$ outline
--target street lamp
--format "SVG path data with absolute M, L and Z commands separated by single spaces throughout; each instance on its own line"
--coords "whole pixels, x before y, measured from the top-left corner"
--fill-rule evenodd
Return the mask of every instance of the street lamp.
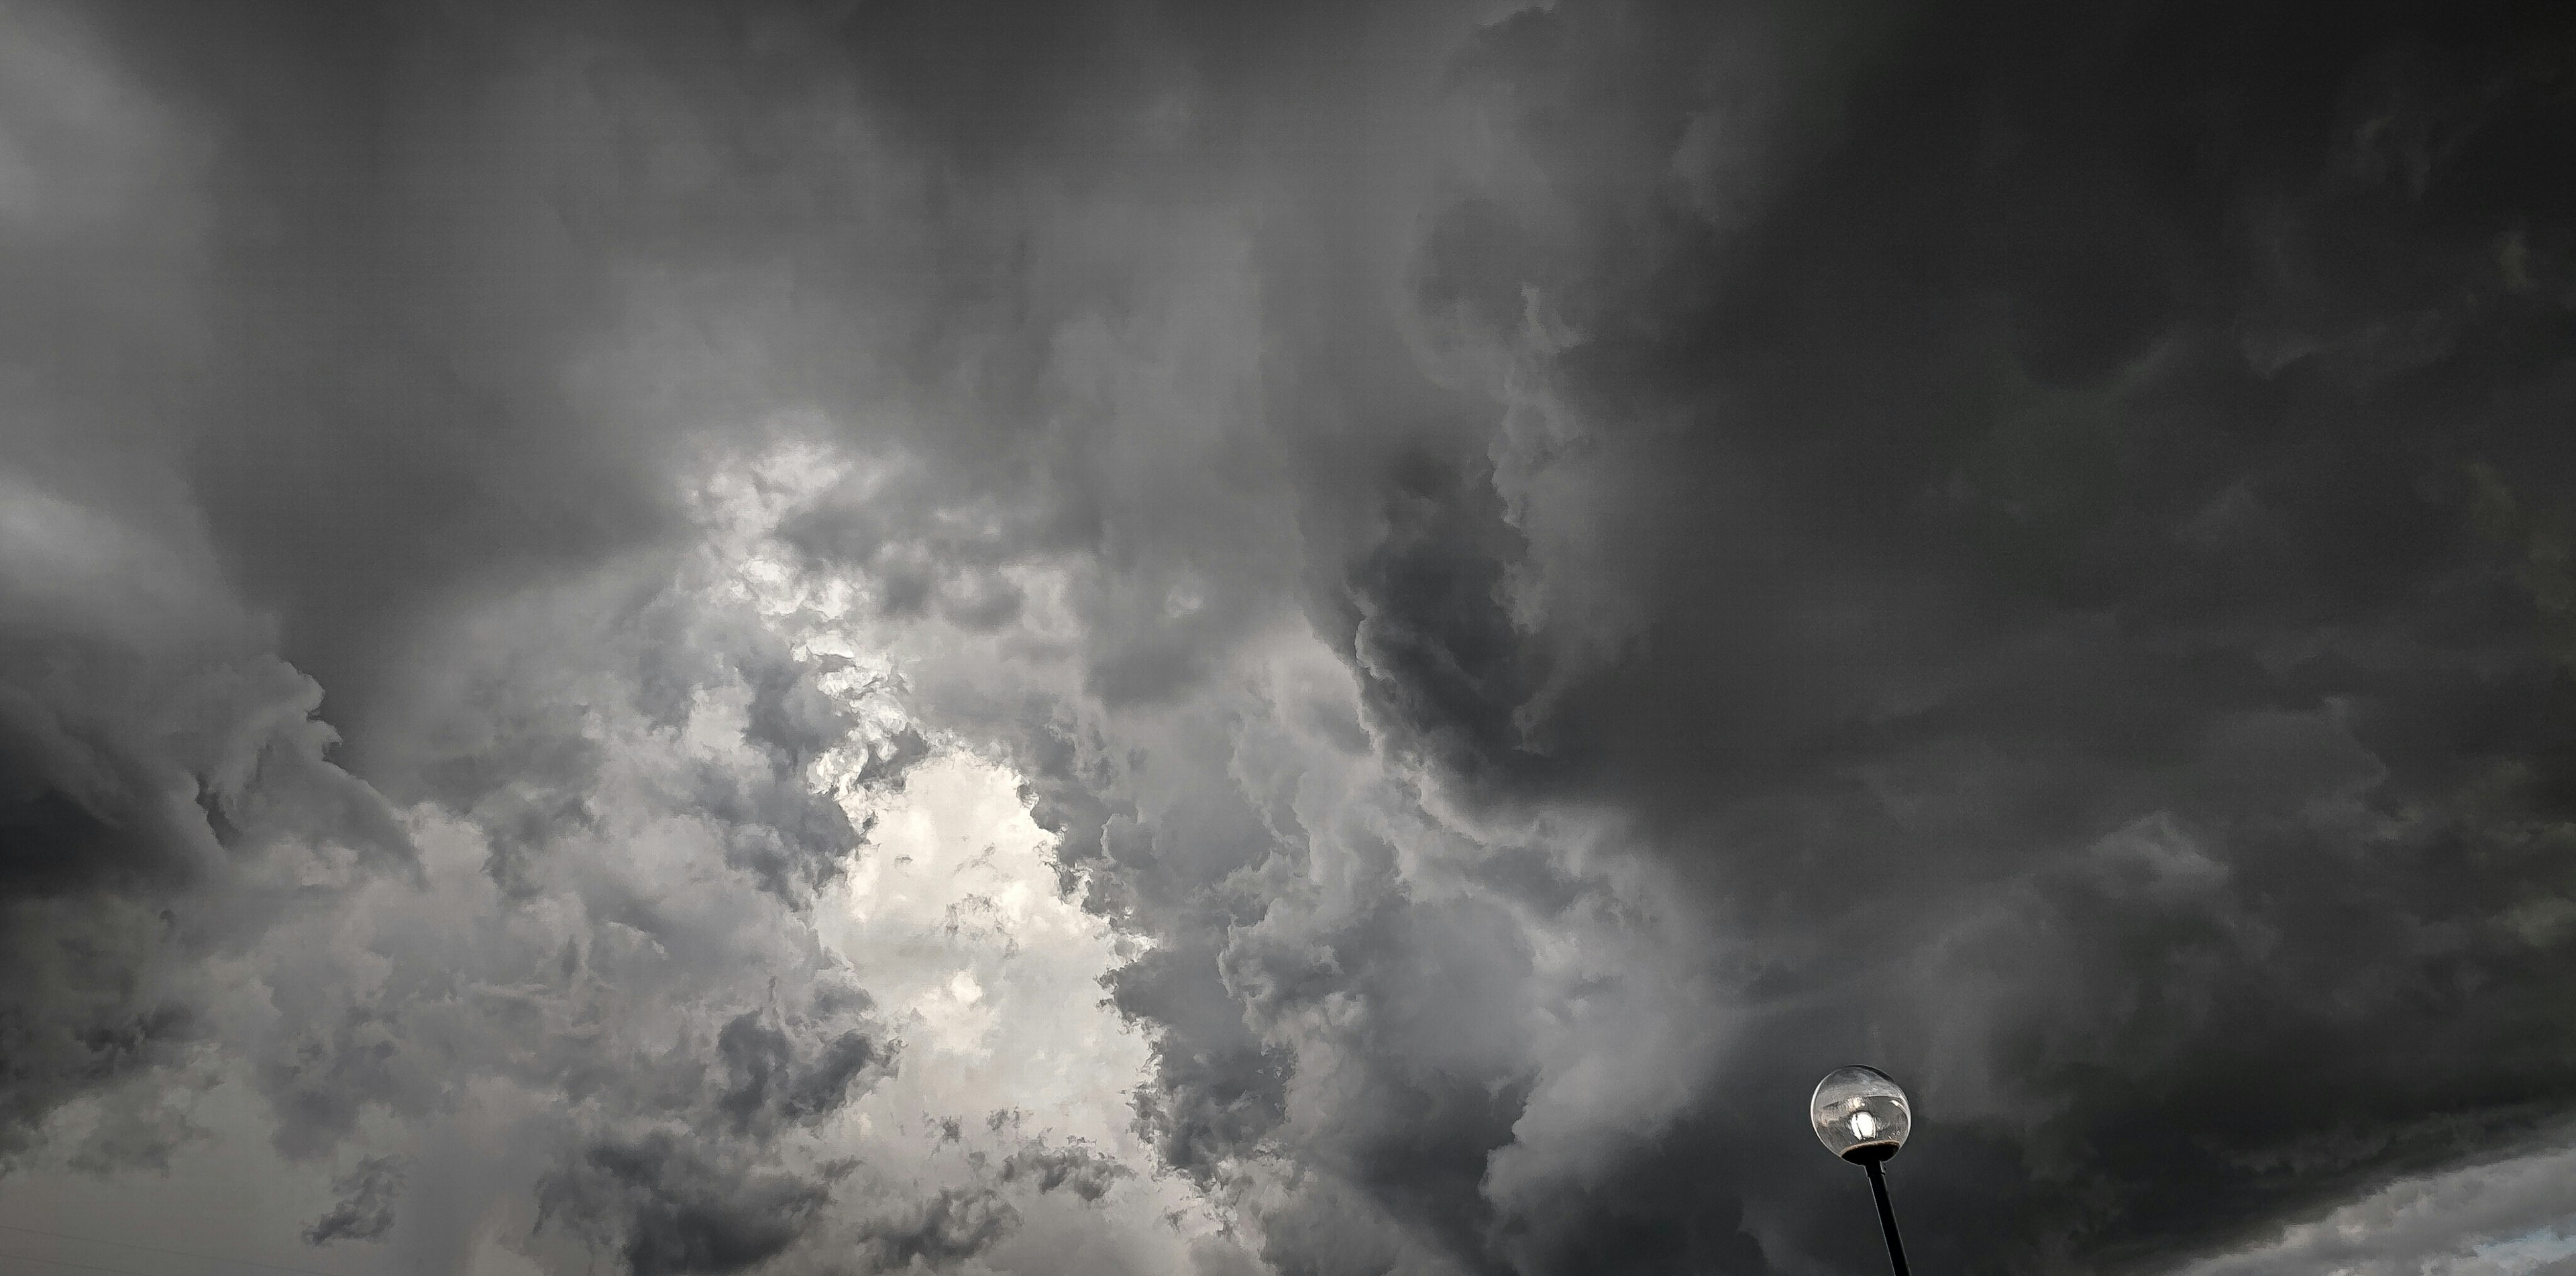
M 1810 1115 L 1814 1131 L 1826 1148 L 1842 1158 L 1866 1167 L 1895 1276 L 1910 1276 L 1880 1166 L 1897 1152 L 1911 1131 L 1911 1108 L 1903 1091 L 1886 1075 L 1870 1067 L 1855 1065 L 1834 1070 L 1819 1083 L 1811 1100 Z

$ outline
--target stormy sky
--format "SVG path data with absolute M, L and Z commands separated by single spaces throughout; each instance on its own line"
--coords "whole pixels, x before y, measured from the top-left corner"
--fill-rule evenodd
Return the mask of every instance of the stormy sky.
M 1867 1061 L 1910 1088 L 1916 1132 L 1887 1172 L 1918 1272 L 2493 1276 L 2576 1271 L 2576 9 L 2539 3 L 1754 0 L 1248 4 L 863 0 L 0 0 L 0 1271 L 48 1275 L 1513 1276 L 1884 1271 L 1863 1177 L 1816 1146 L 1804 1108 L 1817 1077 Z

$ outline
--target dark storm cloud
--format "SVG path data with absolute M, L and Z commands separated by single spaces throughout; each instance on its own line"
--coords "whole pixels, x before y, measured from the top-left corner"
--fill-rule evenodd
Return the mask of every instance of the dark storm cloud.
M 988 1252 L 1022 1225 L 1022 1212 L 1010 1199 L 1015 1193 L 1025 1200 L 1062 1191 L 1085 1205 L 1097 1204 L 1115 1184 L 1135 1173 L 1079 1143 L 1054 1148 L 1041 1139 L 1030 1141 L 995 1162 L 976 1152 L 969 1159 L 990 1178 L 974 1186 L 944 1188 L 891 1211 L 871 1214 L 857 1221 L 851 1239 L 882 1270 L 947 1269 Z M 994 1112 L 986 1123 L 995 1133 L 1019 1125 L 1018 1114 L 1007 1110 Z
M 334 1180 L 333 1190 L 341 1194 L 341 1200 L 303 1232 L 305 1243 L 319 1246 L 342 1240 L 370 1241 L 382 1238 L 394 1225 L 396 1204 L 405 1174 L 401 1163 L 390 1157 L 371 1157 L 360 1162 L 349 1174 Z
M 921 1263 L 935 1270 L 982 1253 L 1016 1226 L 1019 1212 L 987 1190 L 945 1188 L 898 1216 L 879 1221 L 867 1229 L 867 1239 L 878 1267 L 885 1270 L 908 1270 Z
M 556 376 L 606 297 L 600 239 L 580 233 L 581 191 L 597 182 L 570 148 L 577 118 L 530 129 L 508 99 L 534 88 L 493 57 L 501 49 L 549 32 L 457 12 L 444 21 L 397 6 L 351 6 L 320 15 L 269 6 L 131 6 L 96 8 L 88 17 L 169 112 L 204 123 L 205 158 L 194 174 L 197 220 L 185 271 L 200 348 L 147 351 L 188 402 L 167 427 L 191 490 L 237 582 L 254 601 L 284 615 L 286 654 L 330 687 L 336 719 L 356 724 L 378 685 L 366 652 L 397 634 L 427 600 L 498 566 L 534 569 L 585 557 L 652 531 L 664 514 L 647 459 L 655 430 L 611 429 Z
M 62 1102 L 184 1062 L 209 1036 L 197 963 L 238 954 L 258 925 L 304 890 L 320 895 L 379 874 L 402 878 L 416 870 L 410 841 L 376 793 L 330 760 L 335 733 L 312 717 L 321 695 L 311 680 L 259 650 L 255 629 L 149 536 L 109 514 L 16 486 L 9 493 L 13 547 L 0 588 L 0 904 L 0 1154 L 24 1150 L 37 1126 Z M 140 1108 L 110 1113 L 78 1156 L 84 1163 L 155 1162 L 192 1135 L 188 1124 L 145 1099 Z
M 2576 43 L 2537 7 L 2384 5 L 2321 21 L 2291 6 L 1847 5 L 1447 7 L 961 5 L 117 7 L 30 24 L 0 56 L 75 68 L 9 135 L 50 180 L 9 215 L 10 368 L 28 426 L 9 436 L 0 704 L 0 1153 L 68 1102 L 169 1071 L 215 1031 L 188 962 L 283 934 L 251 1068 L 291 1156 L 336 1155 L 369 1120 L 452 1117 L 450 1072 L 503 1078 L 552 1106 L 520 1144 L 548 1219 L 656 1275 L 798 1262 L 833 1236 L 887 1268 L 989 1256 L 1024 1220 L 992 1183 L 867 1203 L 791 1154 L 896 1058 L 855 972 L 797 929 L 862 841 L 816 762 L 857 746 L 856 791 L 890 792 L 938 740 L 1008 757 L 1089 904 L 1150 943 L 1106 985 L 1155 1050 L 1136 1114 L 1168 1166 L 1237 1201 L 1279 1271 L 1796 1269 L 1873 1261 L 1848 1181 L 1795 1120 L 1814 1075 L 1868 1056 L 1917 1086 L 1926 1119 L 1898 1174 L 1926 1265 L 2042 1270 L 2170 1261 L 2420 1171 L 2521 1146 L 2576 1099 L 2569 993 L 2569 307 L 2576 298 Z M 884 689 L 918 724 L 861 722 L 825 684 L 851 667 L 794 648 L 686 563 L 690 469 L 791 440 L 849 464 L 776 529 L 806 571 L 853 573 L 868 617 L 927 651 Z M 1117 1176 L 1069 1149 L 986 1165 L 1001 1185 L 1097 1200 Z M 390 1174 L 368 1171 L 308 1235 L 358 1241 L 397 1231 Z M 93 1142 L 148 1164 L 190 1133 L 134 1103 Z M 277 902 L 322 880 L 347 928 Z
M 727 1023 L 717 1038 L 717 1049 L 734 1076 L 733 1084 L 718 1100 L 716 1105 L 742 1129 L 757 1122 L 800 1121 L 828 1113 L 843 1105 L 865 1072 L 888 1063 L 887 1053 L 866 1034 L 852 1029 L 822 1044 L 811 1060 L 797 1060 L 794 1045 L 782 1027 L 763 1021 L 759 1012 L 748 1012 Z
M 538 1195 L 546 1218 L 605 1229 L 601 1239 L 623 1237 L 619 1248 L 629 1270 L 640 1276 L 719 1275 L 752 1267 L 786 1250 L 827 1197 L 826 1185 L 774 1171 L 745 1173 L 738 1167 L 716 1164 L 690 1144 L 664 1131 L 635 1142 L 597 1146 L 541 1184 Z
M 2571 209 L 2545 163 L 2570 128 L 2565 35 L 2507 9 L 2379 12 L 2323 27 L 2288 9 L 2053 12 L 2005 6 L 1527 12 L 1493 24 L 1453 64 L 1452 90 L 1487 126 L 1404 251 L 1418 318 L 1482 408 L 1340 353 L 1299 305 L 1398 340 L 1365 292 L 1339 293 L 1286 214 L 1263 241 L 1268 276 L 1266 391 L 1297 498 L 1315 623 L 1345 651 L 1394 754 L 1498 821 L 1563 803 L 1609 806 L 1702 891 L 1736 938 L 1707 955 L 1757 1036 L 1706 1060 L 1691 1114 L 1540 1220 L 1494 1218 L 1485 1158 L 1510 1139 L 1529 1076 L 1507 1052 L 1443 1076 L 1381 1022 L 1337 1042 L 1338 1090 L 1298 1153 L 1342 1182 L 1280 1216 L 1269 1255 L 1290 1269 L 1364 1263 L 1371 1209 L 1425 1230 L 1450 1259 L 1548 1268 L 1614 1255 L 1637 1270 L 1867 1256 L 1793 1112 L 1814 1074 L 1863 1053 L 1918 1078 L 1949 1151 L 1918 1151 L 1950 1229 L 1923 1238 L 1934 1255 L 2023 1266 L 2155 1259 L 2251 1232 L 2267 1219 L 2525 1136 L 2570 1101 L 2559 955 L 2566 695 L 2556 523 L 2567 489 L 2561 262 Z M 1244 771 L 1241 732 L 1034 723 L 1020 752 L 1039 805 L 1104 906 L 1182 940 L 1121 972 L 1120 1007 L 1167 1032 L 1141 1113 L 1173 1162 L 1203 1171 L 1277 1145 L 1311 1036 L 1283 1007 L 1399 1005 L 1407 979 L 1474 944 L 1407 901 L 1269 948 L 1250 924 L 1283 904 L 1255 870 L 1308 860 L 1316 831 L 1274 817 Z M 1531 898 L 1563 908 L 1585 888 L 1561 877 Z
M 1139 1120 L 1152 1134 L 1163 1162 L 1188 1174 L 1213 1175 L 1223 1158 L 1258 1143 L 1284 1119 L 1285 1083 L 1293 1064 L 1290 1053 L 1251 1032 L 1211 953 L 1202 948 L 1173 948 L 1152 953 L 1119 969 L 1110 988 L 1119 1010 L 1170 1033 L 1158 1051 L 1155 1084 L 1137 1095 Z
M 556 1096 L 560 1209 L 640 1271 L 723 1270 L 767 1259 L 804 1230 L 822 1189 L 778 1164 L 777 1144 L 833 1116 L 891 1066 L 894 1049 L 854 982 L 796 926 L 862 839 L 812 767 L 858 729 L 815 684 L 833 665 L 789 650 L 762 622 L 662 596 L 671 562 L 652 551 L 677 524 L 676 440 L 758 445 L 770 414 L 856 379 L 843 340 L 946 341 L 914 249 L 941 244 L 917 162 L 809 122 L 850 112 L 848 50 L 878 45 L 798 6 L 710 19 L 674 8 L 601 31 L 562 11 L 127 7 L 71 15 L 31 9 L 9 55 L 71 60 L 65 100 L 13 102 L 10 140 L 59 195 L 12 205 L 12 373 L 32 388 L 29 431 L 11 435 L 5 699 L 6 1115 L 0 1145 L 15 1153 L 57 1108 L 184 1061 L 218 1031 L 235 1036 L 289 1158 L 334 1157 L 374 1120 L 437 1121 L 477 1073 Z M 637 396 L 615 324 L 669 300 L 620 290 L 777 265 L 829 265 L 824 315 L 762 312 L 768 293 L 719 300 L 752 327 L 810 321 L 812 350 L 786 350 L 777 392 Z M 297 935 L 251 963 L 275 1018 L 210 1026 L 189 962 L 260 946 L 274 924 Z M 415 866 L 406 830 L 343 761 L 469 847 L 488 886 Z M 869 741 L 851 792 L 893 789 L 931 747 L 917 729 Z M 373 1239 L 392 1229 L 388 1180 L 315 1225 L 319 1238 Z M 514 589 L 609 573 L 587 616 L 511 606 Z M 947 613 L 988 628 L 1010 618 L 1008 583 L 977 576 L 956 589 Z M 103 1154 L 158 1110 L 116 1099 L 85 1147 Z M 637 1127 L 659 1119 L 733 1135 L 679 1157 Z M 298 910 L 230 880 L 245 861 L 304 890 Z M 1013 1162 L 1047 1189 L 1107 1182 L 1083 1166 Z M 434 1196 L 484 1191 L 454 1159 L 422 1174 Z M 671 740 L 695 729 L 749 750 L 689 756 Z M 700 878 L 701 859 L 757 886 L 766 904 Z M 318 673 L 352 749 L 313 718 L 323 694 Z M 964 226 L 953 249 L 971 261 L 993 231 Z M 449 1262 L 464 1237 L 405 1243 Z M 185 1121 L 130 1159 L 164 1157 Z
M 1541 794 L 1618 804 L 1755 939 L 1767 1028 L 1712 1075 L 1707 1126 L 1628 1172 L 1649 1212 L 1604 1202 L 1558 1253 L 1629 1243 L 1635 1271 L 1723 1259 L 1732 1243 L 1696 1229 L 1738 1212 L 1775 1262 L 1827 1242 L 1820 1211 L 1724 1168 L 1745 1157 L 1803 1164 L 1793 1087 L 1850 1053 L 1883 1057 L 1924 1082 L 1935 1131 L 1919 1172 L 1952 1179 L 1927 1244 L 2003 1263 L 2146 1257 L 2237 1234 L 2279 1211 L 2511 1139 L 2566 1109 L 2575 1045 L 2548 1011 L 2566 995 L 2559 935 L 2527 928 L 2562 893 L 2567 675 L 2552 662 L 2559 582 L 2518 531 L 2480 533 L 2479 480 L 2554 509 L 2568 490 L 2563 300 L 2521 263 L 2576 214 L 2544 163 L 2576 126 L 2564 31 L 2502 7 L 2380 14 L 2320 26 L 2286 9 L 2148 12 L 1977 7 L 1781 17 L 1770 93 L 1692 76 L 1714 52 L 1671 25 L 1576 8 L 1499 23 L 1461 63 L 1464 82 L 1528 155 L 1542 200 L 1461 194 L 1422 240 L 1423 299 L 1523 366 L 1493 457 L 1452 460 L 1436 485 L 1387 483 L 1390 536 L 1356 563 L 1340 624 L 1377 716 L 1483 802 L 1522 806 Z M 1692 136 L 1710 122 L 1756 135 L 1765 185 L 1729 223 L 1694 198 Z M 1648 1183 L 1708 1184 L 1677 1199 Z
M 1021 1148 L 1002 1161 L 994 1177 L 1005 1185 L 1026 1180 L 1042 1194 L 1064 1189 L 1085 1202 L 1098 1202 L 1114 1183 L 1132 1175 L 1133 1171 L 1080 1144 L 1055 1149 L 1040 1144 Z

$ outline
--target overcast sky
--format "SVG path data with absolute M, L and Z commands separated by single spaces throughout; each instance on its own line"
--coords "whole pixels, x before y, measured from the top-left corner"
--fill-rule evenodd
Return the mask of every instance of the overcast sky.
M 2576 1274 L 2576 106 L 2576 9 L 2551 4 L 1758 0 L 1369 3 L 0 0 L 0 1272 L 47 1276 L 847 1276 L 921 1270 L 1027 1276 L 1513 1276 L 1884 1271 L 1863 1176 L 1817 1147 L 1803 1109 L 1825 1071 L 1867 1061 L 1909 1087 L 1918 1119 L 1888 1176 L 1919 1272 L 2412 1276 Z

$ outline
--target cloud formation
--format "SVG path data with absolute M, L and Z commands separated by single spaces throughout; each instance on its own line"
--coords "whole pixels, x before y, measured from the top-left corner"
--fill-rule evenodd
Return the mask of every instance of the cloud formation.
M 205 1195 L 231 1166 L 310 1193 L 234 1235 L 381 1270 L 1379 1272 L 1814 1271 L 1876 1261 L 1850 1172 L 1812 1150 L 1798 1111 L 1816 1075 L 1866 1057 L 1915 1090 L 1919 1135 L 1891 1172 L 1927 1269 L 2254 1271 L 2330 1262 L 2544 1265 L 2576 1066 L 2568 1024 L 2571 533 L 2566 357 L 2576 210 L 2552 157 L 2576 130 L 2576 30 L 2516 5 L 2194 9 L 1982 3 L 1194 6 L 738 6 L 21 6 L 0 22 L 10 424 L 0 443 L 0 1170 L 54 1190 Z

